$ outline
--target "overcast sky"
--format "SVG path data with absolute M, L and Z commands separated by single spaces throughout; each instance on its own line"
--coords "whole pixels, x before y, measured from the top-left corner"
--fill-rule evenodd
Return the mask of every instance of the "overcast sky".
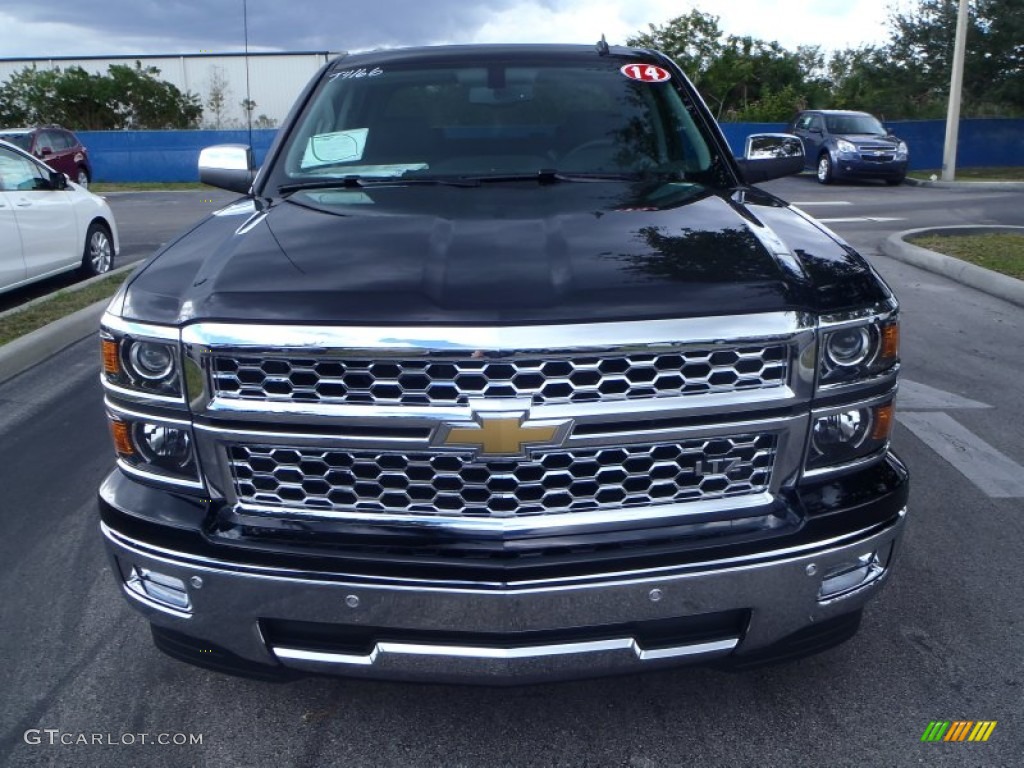
M 725 33 L 776 40 L 789 49 L 806 43 L 830 49 L 885 41 L 889 0 L 622 0 L 278 0 L 248 0 L 249 44 L 253 50 L 361 50 L 380 47 L 461 42 L 595 42 L 603 31 L 613 45 L 653 23 L 660 25 L 694 7 L 718 15 Z M 21 0 L 0 5 L 0 58 L 153 53 L 224 52 L 242 50 L 242 0 Z

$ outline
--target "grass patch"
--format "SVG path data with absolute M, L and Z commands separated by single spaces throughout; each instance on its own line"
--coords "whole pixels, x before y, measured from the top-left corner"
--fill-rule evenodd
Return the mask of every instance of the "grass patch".
M 1012 233 L 988 233 L 990 234 L 944 236 L 934 235 L 913 238 L 909 241 L 916 245 L 954 257 L 1009 276 L 1024 280 L 1024 234 Z
M 47 299 L 22 310 L 14 312 L 4 318 L 0 324 L 0 345 L 5 344 L 63 317 L 73 313 L 105 298 L 111 297 L 130 274 L 130 270 L 119 274 L 110 276 L 87 287 L 76 291 L 63 290 L 56 293 Z
M 197 182 L 144 182 L 122 183 L 95 182 L 90 185 L 89 190 L 97 194 L 106 193 L 136 191 L 165 191 L 214 189 L 213 187 Z
M 1024 167 L 992 167 L 960 168 L 956 170 L 955 177 L 956 181 L 1024 181 Z M 907 174 L 914 179 L 929 180 L 933 174 L 941 180 L 941 170 L 924 170 L 922 171 L 912 171 Z

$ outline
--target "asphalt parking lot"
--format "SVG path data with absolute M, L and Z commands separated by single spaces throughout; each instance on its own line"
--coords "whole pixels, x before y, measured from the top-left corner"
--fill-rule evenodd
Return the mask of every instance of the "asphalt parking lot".
M 904 381 L 894 445 L 913 473 L 910 518 L 902 558 L 890 586 L 867 608 L 860 634 L 845 645 L 809 659 L 751 672 L 728 673 L 697 667 L 631 677 L 509 689 L 387 684 L 317 677 L 278 686 L 221 676 L 169 660 L 152 647 L 144 621 L 118 595 L 97 531 L 94 491 L 113 463 L 103 415 L 95 341 L 85 340 L 0 387 L 0 465 L 3 475 L 0 587 L 0 766 L 630 766 L 1020 766 L 1024 752 L 1024 585 L 1019 575 L 1024 527 L 1024 408 L 1019 395 L 1024 364 L 1024 309 L 879 255 L 878 245 L 891 231 L 955 223 L 1024 225 L 1024 194 L 860 185 L 821 186 L 805 176 L 764 185 L 832 226 L 872 262 L 902 299 Z M 232 197 L 198 191 L 110 196 L 126 246 L 142 252 L 172 236 L 171 222 L 186 222 Z M 932 720 L 998 721 L 987 743 L 921 743 L 921 735 Z M 179 734 L 202 744 L 141 743 Z

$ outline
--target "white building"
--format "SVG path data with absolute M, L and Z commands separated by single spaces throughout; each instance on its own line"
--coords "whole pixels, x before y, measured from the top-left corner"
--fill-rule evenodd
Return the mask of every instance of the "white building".
M 173 84 L 183 92 L 191 92 L 198 95 L 204 109 L 203 127 L 233 128 L 246 126 L 246 115 L 243 103 L 246 98 L 247 65 L 250 97 L 254 102 L 253 119 L 265 116 L 275 127 L 283 120 L 301 90 L 320 67 L 339 54 L 315 51 L 296 52 L 220 53 L 204 53 L 181 55 L 149 55 L 100 57 L 0 58 L 0 85 L 14 73 L 34 64 L 39 69 L 80 67 L 93 74 L 105 74 L 110 65 L 153 66 L 160 70 L 159 78 Z M 223 105 L 219 127 L 209 105 L 211 92 L 219 84 L 223 96 Z

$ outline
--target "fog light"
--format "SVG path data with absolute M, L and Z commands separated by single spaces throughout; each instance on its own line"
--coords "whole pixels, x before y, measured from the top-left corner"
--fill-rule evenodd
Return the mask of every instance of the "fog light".
M 819 592 L 819 600 L 830 599 L 859 588 L 876 580 L 885 571 L 885 565 L 878 552 L 871 552 L 863 555 L 854 560 L 838 564 L 827 570 L 823 576 Z
M 191 612 L 191 603 L 185 584 L 181 579 L 144 568 L 133 566 L 126 584 L 131 591 L 162 605 L 180 611 Z

